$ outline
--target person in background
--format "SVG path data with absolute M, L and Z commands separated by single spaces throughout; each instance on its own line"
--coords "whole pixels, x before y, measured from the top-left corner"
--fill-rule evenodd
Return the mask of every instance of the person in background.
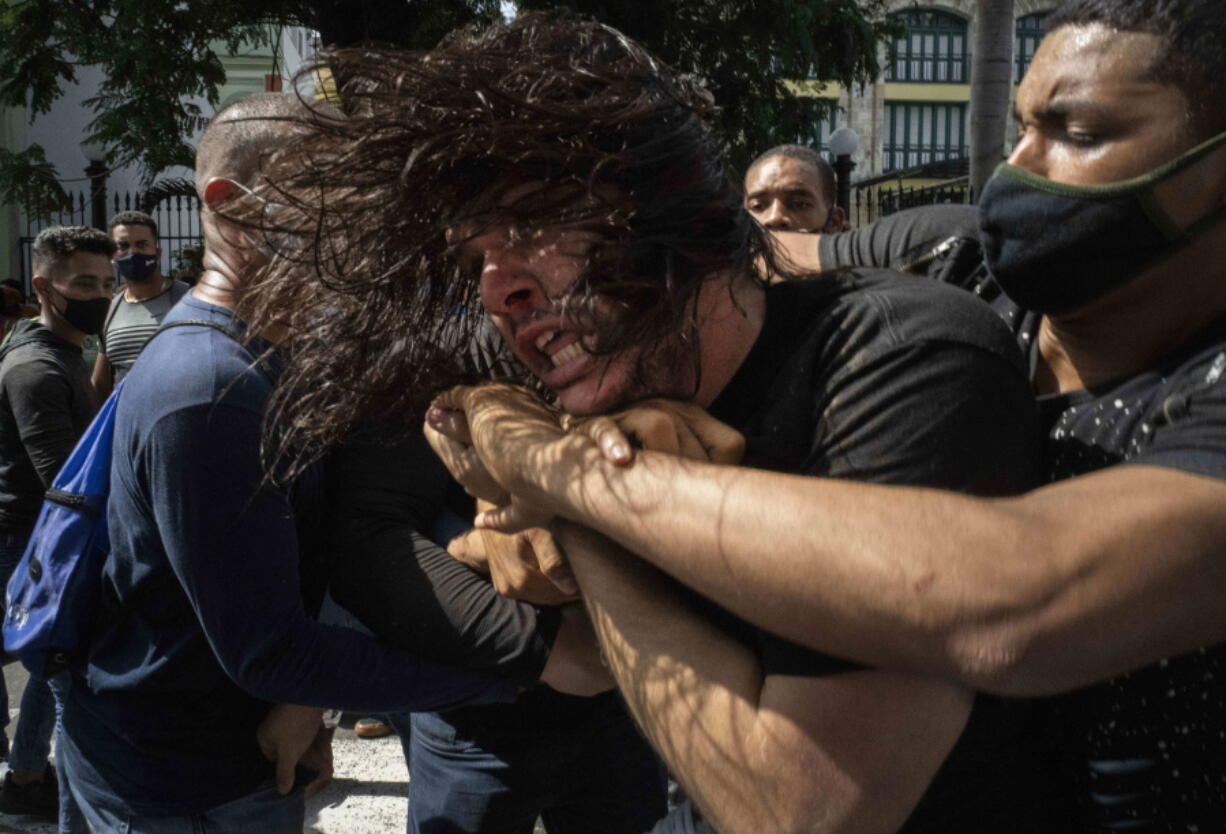
M 844 209 L 837 205 L 835 173 L 829 163 L 817 152 L 810 148 L 794 144 L 784 144 L 769 149 L 754 160 L 747 170 L 744 181 L 744 207 L 765 228 L 772 231 L 815 232 L 837 232 L 842 230 L 846 219 Z
M 33 285 L 42 310 L 37 320 L 18 319 L 0 353 L 0 580 L 7 583 L 22 556 L 48 487 L 92 418 L 97 404 L 81 350 L 87 337 L 98 333 L 112 296 L 113 278 L 109 260 L 116 247 L 103 232 L 89 228 L 56 226 L 43 230 L 33 243 Z M 54 821 L 57 813 L 57 779 L 47 765 L 51 735 L 56 723 L 56 703 L 46 681 L 30 678 L 23 693 L 17 726 L 8 755 L 9 770 L 0 793 L 0 812 L 33 814 Z M 64 833 L 86 830 L 66 799 Z M 2 689 L 0 720 L 8 722 L 7 691 Z
M 107 226 L 116 245 L 114 267 L 122 286 L 114 298 L 106 318 L 91 380 L 101 400 L 105 400 L 115 385 L 129 370 L 144 346 L 157 330 L 169 311 L 191 288 L 184 282 L 164 277 L 160 269 L 161 250 L 157 225 L 150 215 L 137 211 L 124 211 L 113 216 Z

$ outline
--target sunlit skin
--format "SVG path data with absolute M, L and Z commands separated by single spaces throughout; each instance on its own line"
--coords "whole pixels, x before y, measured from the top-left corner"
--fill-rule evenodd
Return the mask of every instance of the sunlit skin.
M 1080 185 L 1108 184 L 1140 176 L 1183 154 L 1206 137 L 1197 134 L 1188 118 L 1189 100 L 1177 86 L 1152 78 L 1151 67 L 1161 59 L 1161 40 L 1153 34 L 1116 31 L 1097 25 L 1063 27 L 1045 37 L 1018 92 L 1016 106 L 1019 135 L 1010 163 L 1058 182 Z M 1044 319 L 1040 334 L 1041 361 L 1035 380 L 1040 391 L 1075 390 L 1137 370 L 1226 309 L 1226 300 L 1206 265 L 1217 259 L 1211 250 L 1220 235 L 1210 234 L 1136 279 L 1079 310 Z M 1226 149 L 1221 149 L 1158 186 L 1156 196 L 1177 223 L 1188 225 L 1226 202 Z M 1169 275 L 1184 274 L 1180 293 L 1169 292 Z M 1198 274 L 1206 277 L 1200 284 L 1188 276 Z M 1118 349 L 1104 350 L 1103 346 L 1117 344 Z
M 835 213 L 823 195 L 821 176 L 814 166 L 798 159 L 777 154 L 755 164 L 747 172 L 744 185 L 746 210 L 765 228 L 775 231 L 837 231 L 842 222 L 841 211 Z
M 479 275 L 480 300 L 505 342 L 524 365 L 557 395 L 559 407 L 576 416 L 603 412 L 630 401 L 654 395 L 687 396 L 692 393 L 692 378 L 685 373 L 686 365 L 655 356 L 640 367 L 641 350 L 629 349 L 610 356 L 592 355 L 595 326 L 562 309 L 561 299 L 586 268 L 590 250 L 599 238 L 591 232 L 575 229 L 540 229 L 515 239 L 506 225 L 492 226 L 457 246 L 457 256 L 466 268 Z M 611 304 L 598 306 L 599 315 L 618 315 Z
M 77 252 L 70 256 L 48 275 L 35 275 L 32 282 L 41 306 L 40 322 L 56 334 L 77 345 L 83 345 L 86 335 L 70 325 L 61 317 L 68 299 L 85 301 L 112 296 L 115 283 L 109 259 L 103 254 Z

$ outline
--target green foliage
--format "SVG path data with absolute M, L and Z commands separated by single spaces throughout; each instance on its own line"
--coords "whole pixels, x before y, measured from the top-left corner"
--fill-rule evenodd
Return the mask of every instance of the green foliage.
M 887 20 L 885 0 L 635 0 L 519 0 L 521 8 L 545 8 L 563 5 L 608 23 L 636 39 L 678 71 L 695 74 L 712 93 L 720 110 L 717 127 L 724 140 L 733 169 L 743 169 L 754 156 L 774 145 L 787 142 L 817 143 L 818 121 L 826 115 L 825 99 L 799 95 L 789 83 L 799 78 L 841 82 L 845 87 L 869 81 L 880 74 L 879 46 L 895 33 L 895 25 Z
M 370 41 L 414 48 L 428 47 L 457 25 L 494 20 L 499 14 L 499 0 L 79 0 L 0 0 L 0 106 L 29 107 L 31 116 L 47 112 L 82 65 L 99 65 L 105 78 L 97 94 L 86 103 L 94 114 L 88 137 L 106 148 L 109 165 L 138 164 L 148 185 L 167 167 L 192 164 L 192 150 L 186 141 L 219 102 L 219 89 L 226 81 L 221 55 L 274 44 L 279 26 L 301 25 L 318 31 L 324 44 L 339 45 Z M 736 165 L 743 165 L 755 152 L 782 141 L 814 141 L 822 100 L 795 96 L 784 79 L 817 78 L 850 84 L 878 74 L 877 46 L 887 32 L 881 0 L 521 0 L 520 7 L 528 9 L 565 4 L 626 31 L 679 70 L 702 77 L 722 109 L 718 126 Z M 0 199 L 19 202 L 35 213 L 62 204 L 64 193 L 39 147 L 0 154 Z
M 37 217 L 46 217 L 66 207 L 69 197 L 57 180 L 54 169 L 45 158 L 43 149 L 36 145 L 16 153 L 0 147 L 0 195 L 25 207 L 28 214 Z

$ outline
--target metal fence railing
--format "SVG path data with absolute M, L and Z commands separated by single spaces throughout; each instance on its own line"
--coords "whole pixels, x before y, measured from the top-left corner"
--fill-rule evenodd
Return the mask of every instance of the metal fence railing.
M 199 215 L 200 201 L 196 196 L 174 195 L 164 197 L 152 206 L 147 205 L 143 194 L 130 192 L 113 192 L 108 200 L 109 217 L 122 211 L 140 210 L 150 214 L 158 224 L 162 274 L 170 276 L 194 259 L 190 250 L 198 251 L 203 242 Z M 29 294 L 32 274 L 31 250 L 34 239 L 42 229 L 56 225 L 90 225 L 91 206 L 88 194 L 82 191 L 70 195 L 70 199 L 61 210 L 44 217 L 26 217 L 25 222 L 25 234 L 19 238 L 19 275 L 15 277 L 22 281 Z

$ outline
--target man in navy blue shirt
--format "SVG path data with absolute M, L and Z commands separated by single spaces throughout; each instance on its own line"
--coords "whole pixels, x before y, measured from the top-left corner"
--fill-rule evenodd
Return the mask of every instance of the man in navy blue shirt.
M 377 713 L 510 697 L 510 686 L 420 661 L 415 655 L 386 648 L 355 631 L 318 624 L 304 603 L 322 546 L 322 465 L 311 466 L 291 483 L 279 483 L 265 472 L 260 455 L 267 399 L 277 376 L 274 333 L 248 333 L 233 312 L 245 281 L 269 258 L 259 237 L 230 219 L 255 197 L 247 188 L 259 168 L 260 152 L 289 134 L 298 104 L 294 98 L 267 94 L 246 99 L 216 116 L 200 142 L 196 171 L 204 205 L 205 271 L 197 288 L 167 315 L 166 323 L 196 319 L 213 324 L 175 327 L 152 340 L 126 379 L 118 407 L 109 517 L 113 547 L 104 570 L 101 610 L 87 662 L 75 671 L 64 711 L 66 764 L 72 787 L 94 829 L 101 831 L 168 831 L 187 824 L 218 830 L 287 831 L 303 828 L 303 791 L 277 779 L 256 738 L 273 703 L 336 706 Z

